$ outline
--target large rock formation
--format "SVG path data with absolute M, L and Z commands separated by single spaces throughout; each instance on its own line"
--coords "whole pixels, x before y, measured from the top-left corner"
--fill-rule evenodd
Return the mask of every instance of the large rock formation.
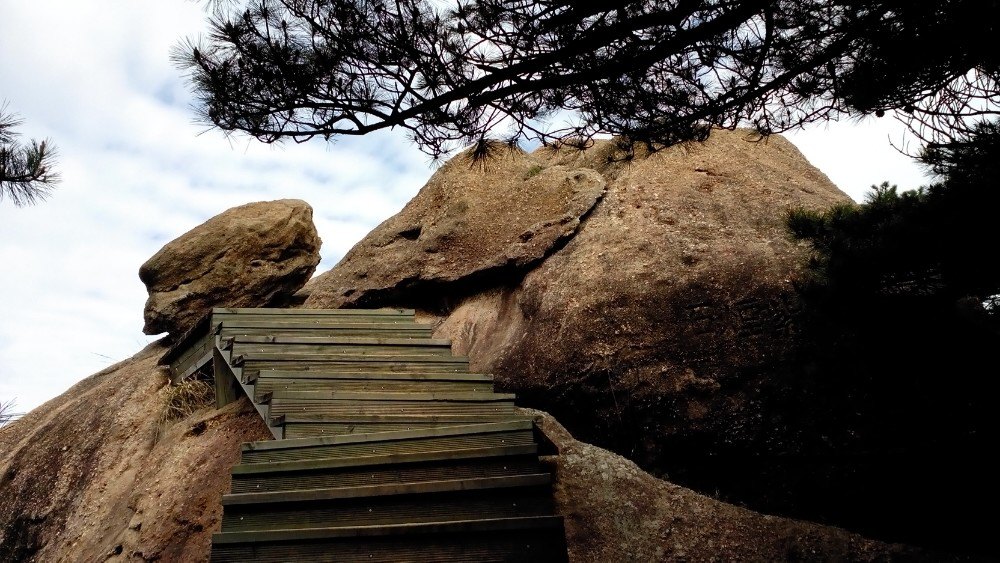
M 900 559 L 911 561 L 949 559 L 948 555 L 928 553 L 903 545 L 878 542 L 832 528 L 790 519 L 764 516 L 693 492 L 670 482 L 656 479 L 625 458 L 575 439 L 553 418 L 544 412 L 532 411 L 543 434 L 558 449 L 558 454 L 547 458 L 555 476 L 554 494 L 557 510 L 565 519 L 568 548 L 571 561 L 617 562 L 622 561 L 881 561 Z
M 514 151 L 482 166 L 470 162 L 461 156 L 446 163 L 413 200 L 398 214 L 385 221 L 350 251 L 336 268 L 325 274 L 322 282 L 313 286 L 312 302 L 340 306 L 362 306 L 396 300 L 411 301 L 427 293 L 438 295 L 453 293 L 457 287 L 479 287 L 493 285 L 493 277 L 522 275 L 575 234 L 582 220 L 604 195 L 607 179 L 594 169 L 561 164 L 543 165 Z
M 542 148 L 532 153 L 496 159 L 486 171 L 459 156 L 439 170 L 420 193 L 397 215 L 376 228 L 333 269 L 308 283 L 306 307 L 414 305 L 440 324 L 436 336 L 454 338 L 457 353 L 468 353 L 474 369 L 496 374 L 503 387 L 517 392 L 530 404 L 550 410 L 582 438 L 610 445 L 646 466 L 665 470 L 664 453 L 696 439 L 698 451 L 709 452 L 719 444 L 752 443 L 767 434 L 757 398 L 762 378 L 777 368 L 794 345 L 796 298 L 794 286 L 810 250 L 790 240 L 783 222 L 790 208 L 822 209 L 849 199 L 781 136 L 759 141 L 746 133 L 718 131 L 704 144 L 685 145 L 625 162 L 616 143 L 604 140 L 587 150 Z M 534 239 L 528 226 L 570 207 L 578 210 L 555 241 L 526 263 L 506 259 L 512 242 Z M 596 196 L 605 181 L 604 198 L 575 196 L 570 178 L 585 178 Z M 452 220 L 476 209 L 476 221 Z M 569 206 L 566 200 L 596 203 Z M 476 285 L 460 282 L 479 275 Z
M 164 413 L 175 412 L 181 387 L 171 387 L 163 369 L 155 365 L 165 348 L 156 342 L 132 358 L 89 377 L 14 423 L 0 428 L 0 561 L 52 562 L 133 561 L 180 561 L 192 563 L 208 561 L 211 534 L 220 528 L 221 497 L 229 489 L 229 469 L 239 458 L 241 442 L 268 438 L 268 431 L 245 398 L 220 410 L 204 405 L 174 419 Z M 566 519 L 570 558 L 572 562 L 711 560 L 780 560 L 784 559 L 883 560 L 898 555 L 920 559 L 924 553 L 900 546 L 871 541 L 835 528 L 762 515 L 734 507 L 652 477 L 617 455 L 573 440 L 553 419 L 537 412 L 543 430 L 561 453 L 548 459 L 556 472 L 555 503 Z
M 177 336 L 185 332 L 214 307 L 255 307 L 279 303 L 303 286 L 313 273 L 320 260 L 319 251 L 321 243 L 312 220 L 312 208 L 302 200 L 279 200 L 247 204 L 227 210 L 171 241 L 140 267 L 139 274 L 149 293 L 144 312 L 146 334 L 170 333 Z
M 212 533 L 221 525 L 221 494 L 229 487 L 229 469 L 239 458 L 241 442 L 271 436 L 257 414 L 245 402 L 222 409 L 203 408 L 177 421 L 166 415 L 182 390 L 170 386 L 165 369 L 156 365 L 165 348 L 155 342 L 132 358 L 93 375 L 13 423 L 0 428 L 0 561 L 206 561 Z

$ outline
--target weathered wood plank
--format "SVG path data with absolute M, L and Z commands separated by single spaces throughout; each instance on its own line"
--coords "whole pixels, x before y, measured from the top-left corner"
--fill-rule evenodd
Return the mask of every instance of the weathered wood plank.
M 221 408 L 239 399 L 241 392 L 240 384 L 235 375 L 229 367 L 223 354 L 217 347 L 213 347 L 213 366 L 216 396 L 216 404 L 217 408 Z
M 406 339 L 374 336 L 368 337 L 341 337 L 277 335 L 269 336 L 248 336 L 238 335 L 233 337 L 236 343 L 298 344 L 350 345 L 369 346 L 381 346 L 434 347 L 451 347 L 451 341 L 447 339 Z
M 433 437 L 420 440 L 406 440 L 372 443 L 348 443 L 330 444 L 275 450 L 252 450 L 242 452 L 241 463 L 293 461 L 315 459 L 344 458 L 373 455 L 413 453 L 454 449 L 461 450 L 475 448 L 526 445 L 534 444 L 534 438 L 530 431 Z M 306 440 L 328 440 L 332 438 L 343 439 L 365 435 L 339 435 L 299 439 L 293 441 Z M 433 430 L 447 430 L 461 427 L 438 427 Z
M 537 445 L 532 444 L 424 451 L 392 454 L 363 455 L 347 458 L 334 458 L 264 463 L 242 464 L 235 465 L 232 470 L 234 478 L 244 475 L 265 475 L 290 473 L 299 471 L 334 470 L 350 467 L 378 467 L 390 465 L 481 458 L 528 455 L 537 453 Z
M 279 503 L 298 503 L 387 496 L 412 495 L 458 491 L 469 491 L 504 488 L 531 487 L 551 484 L 551 477 L 550 473 L 534 473 L 525 475 L 504 476 L 466 479 L 449 479 L 433 481 L 399 483 L 282 491 L 227 494 L 223 496 L 223 506 L 272 504 Z
M 385 318 L 374 318 L 370 319 L 358 318 L 343 319 L 309 318 L 294 320 L 280 317 L 252 319 L 240 317 L 222 319 L 220 323 L 223 331 L 230 331 L 256 329 L 265 329 L 278 331 L 297 330 L 354 329 L 364 330 L 376 333 L 386 331 L 433 332 L 433 327 L 410 320 Z
M 275 450 L 305 447 L 360 443 L 382 443 L 443 437 L 474 435 L 483 435 L 501 433 L 525 431 L 531 431 L 533 427 L 532 421 L 518 420 L 517 421 L 472 425 L 460 428 L 447 428 L 428 430 L 398 432 L 360 436 L 304 439 L 300 440 L 264 441 L 246 442 L 241 445 L 241 451 Z
M 362 563 L 397 563 L 401 561 L 415 563 L 524 562 L 564 563 L 568 560 L 563 528 L 559 525 L 537 529 L 475 530 L 468 529 L 460 532 L 450 532 L 443 528 L 439 531 L 416 534 L 393 533 L 374 537 L 306 537 L 294 540 L 249 540 L 243 543 L 221 543 L 212 555 L 212 563 L 243 563 L 250 561 L 265 563 Z M 318 529 L 308 533 L 318 534 L 323 533 Z
M 415 309 L 392 308 L 370 309 L 323 309 L 297 308 L 212 308 L 212 314 L 249 314 L 268 315 L 291 316 L 289 317 L 316 315 L 345 316 L 387 316 L 410 315 L 415 314 Z
M 392 379 L 347 378 L 329 379 L 271 378 L 258 378 L 255 382 L 256 399 L 260 400 L 263 393 L 272 392 L 392 392 L 396 393 L 407 392 L 455 392 L 492 393 L 494 389 L 491 381 L 422 380 Z
M 231 492 L 235 494 L 242 493 L 256 493 L 388 484 L 511 476 L 544 473 L 544 469 L 536 455 L 500 457 L 482 457 L 467 459 L 437 460 L 429 462 L 357 467 L 327 468 L 319 470 L 233 476 Z
M 385 345 L 372 343 L 368 344 L 280 343 L 254 342 L 242 342 L 238 339 L 230 345 L 235 354 L 287 354 L 292 355 L 309 354 L 333 357 L 348 356 L 369 356 L 373 355 L 384 356 L 434 356 L 446 358 L 451 358 L 451 345 L 439 345 L 429 346 L 418 344 L 403 344 Z
M 561 516 L 535 516 L 529 517 L 491 519 L 462 520 L 434 523 L 403 524 L 378 526 L 357 526 L 295 530 L 283 530 L 263 532 L 243 532 L 217 533 L 213 535 L 213 543 L 221 544 L 272 541 L 285 541 L 329 538 L 394 536 L 432 534 L 451 532 L 460 532 L 464 533 L 482 531 L 497 533 L 508 531 L 528 529 L 563 529 L 563 520 Z
M 398 380 L 406 380 L 418 382 L 426 381 L 485 382 L 490 383 L 494 380 L 492 375 L 471 373 L 457 373 L 448 371 L 436 372 L 403 372 L 399 373 L 387 372 L 353 372 L 331 371 L 321 369 L 297 370 L 263 369 L 258 371 L 258 378 L 263 379 L 269 378 L 282 379 L 288 378 L 301 379 L 335 380 L 346 379 Z
M 505 393 L 443 393 L 421 392 L 396 393 L 378 392 L 342 392 L 338 391 L 328 392 L 319 391 L 287 392 L 283 391 L 274 395 L 273 400 L 307 401 L 342 402 L 363 404 L 367 402 L 408 403 L 499 403 L 513 402 L 517 395 Z
M 452 490 L 414 494 L 325 499 L 314 503 L 278 503 L 235 505 L 226 505 L 222 522 L 222 532 L 229 532 L 274 529 L 293 529 L 366 525 L 382 525 L 412 522 L 441 522 L 480 518 L 493 518 L 552 515 L 551 497 L 547 483 L 531 487 L 525 486 L 464 490 Z

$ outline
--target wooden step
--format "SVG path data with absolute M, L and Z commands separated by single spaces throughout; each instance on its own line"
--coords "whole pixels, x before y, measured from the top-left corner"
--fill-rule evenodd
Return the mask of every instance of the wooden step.
M 307 366 L 290 369 L 286 366 L 271 367 L 260 369 L 256 364 L 251 362 L 249 366 L 243 365 L 242 370 L 242 382 L 249 384 L 254 384 L 260 379 L 266 377 L 283 377 L 276 374 L 288 374 L 292 378 L 306 380 L 350 379 L 383 380 L 447 381 L 476 381 L 492 383 L 493 377 L 489 375 L 438 369 L 435 365 L 424 370 L 400 371 L 383 370 L 383 371 L 359 369 L 355 367 L 345 367 L 341 365 L 329 365 Z
M 447 339 L 436 339 L 430 338 L 420 339 L 379 336 L 338 336 L 288 335 L 266 335 L 262 336 L 242 335 L 236 335 L 226 338 L 228 345 L 237 344 L 255 343 L 268 344 L 301 344 L 306 345 L 313 344 L 320 345 L 369 346 L 385 347 L 400 346 L 419 348 L 446 348 L 450 349 L 451 341 Z
M 244 443 L 242 447 L 241 463 L 275 462 L 399 454 L 490 447 L 516 446 L 534 444 L 532 422 L 518 421 L 433 428 L 427 429 L 317 437 Z
M 448 392 L 490 393 L 494 390 L 492 381 L 432 379 L 390 378 L 369 378 L 358 376 L 330 378 L 263 377 L 258 374 L 255 384 L 255 400 L 259 402 L 265 393 L 301 391 L 320 392 Z
M 326 489 L 307 491 L 240 495 L 248 497 L 246 503 L 236 504 L 231 496 L 226 498 L 221 531 L 226 532 L 327 527 L 384 525 L 489 518 L 501 518 L 552 515 L 553 509 L 548 474 L 535 476 L 503 477 L 460 481 L 347 488 L 343 490 Z
M 312 489 L 301 489 L 264 492 L 231 493 L 223 496 L 223 507 L 251 505 L 318 503 L 326 504 L 330 501 L 348 499 L 408 495 L 416 495 L 462 491 L 474 491 L 499 488 L 534 487 L 551 484 L 551 475 L 545 471 L 536 473 L 484 477 L 464 479 L 448 478 L 440 480 L 425 480 L 414 482 L 393 482 L 373 485 L 369 484 Z
M 252 371 L 267 369 L 321 369 L 325 371 L 336 371 L 414 373 L 448 371 L 458 373 L 468 373 L 468 359 L 464 357 L 407 355 L 368 355 L 338 355 L 286 353 L 282 354 L 252 352 L 235 356 L 231 360 L 232 365 Z
M 282 529 L 266 532 L 221 532 L 213 534 L 213 544 L 259 543 L 277 541 L 309 540 L 327 538 L 401 536 L 436 534 L 454 532 L 467 533 L 484 531 L 499 532 L 529 529 L 548 529 L 561 530 L 564 526 L 562 516 L 534 516 L 525 517 L 461 520 L 427 523 L 403 524 L 368 526 L 355 526 L 297 529 Z
M 505 411 L 493 414 L 465 415 L 361 415 L 339 417 L 315 418 L 276 417 L 272 419 L 272 425 L 283 427 L 283 437 L 287 439 L 324 436 L 424 429 L 436 427 L 455 426 L 515 420 L 531 420 L 530 416 L 516 415 Z
M 507 476 L 539 473 L 543 471 L 533 447 L 525 447 L 521 455 L 453 456 L 440 456 L 436 459 L 422 459 L 418 456 L 412 456 L 410 460 L 361 465 L 290 469 L 260 473 L 233 473 L 231 493 L 275 492 L 302 489 L 316 489 L 353 486 L 395 484 L 410 482 L 433 481 Z M 492 453 L 489 448 L 478 451 Z
M 322 331 L 331 331 L 335 333 L 345 331 L 359 331 L 361 336 L 372 335 L 384 336 L 388 333 L 396 332 L 430 336 L 434 330 L 431 325 L 417 323 L 411 320 L 386 318 L 374 319 L 328 319 L 316 318 L 299 320 L 286 318 L 249 319 L 237 317 L 217 322 L 220 334 L 236 334 L 247 331 L 255 332 L 262 331 L 272 331 L 276 334 L 299 335 Z
M 232 474 L 234 479 L 250 478 L 252 476 L 293 473 L 299 471 L 336 470 L 344 468 L 358 468 L 377 467 L 394 464 L 434 462 L 480 458 L 530 455 L 537 454 L 537 445 L 532 443 L 524 445 L 501 446 L 400 453 L 361 455 L 354 457 L 347 457 L 277 462 L 238 464 L 233 467 Z
M 563 520 L 557 516 L 533 516 L 533 517 L 454 520 L 444 522 L 418 523 L 372 526 L 353 526 L 258 532 L 226 532 L 213 534 L 212 561 L 218 563 L 256 561 L 269 563 L 290 562 L 440 562 L 444 563 L 538 561 L 561 563 L 567 561 Z
M 232 328 L 224 327 L 218 332 L 222 338 L 237 336 L 286 336 L 331 337 L 335 338 L 344 337 L 380 337 L 406 339 L 424 339 L 431 338 L 433 333 L 430 328 L 416 325 L 389 326 L 375 325 L 343 325 L 335 326 L 299 327 L 300 326 L 280 327 L 275 326 L 267 327 L 238 327 Z
M 399 326 L 419 326 L 412 315 L 370 315 L 338 316 L 316 315 L 288 317 L 282 316 L 247 314 L 240 315 L 218 314 L 213 314 L 212 321 L 215 325 L 221 322 L 223 326 L 233 326 L 236 322 L 245 326 L 251 324 L 255 326 L 292 324 L 317 326 L 332 325 L 360 325 L 389 324 Z
M 438 394 L 422 393 L 351 393 L 293 392 L 285 396 L 277 394 L 270 399 L 269 416 L 273 419 L 290 416 L 300 418 L 325 417 L 351 417 L 361 415 L 395 415 L 399 416 L 418 415 L 514 415 L 514 396 L 492 393 L 442 393 Z
M 401 356 L 416 355 L 450 356 L 452 352 L 450 341 L 444 340 L 417 339 L 337 338 L 308 337 L 254 336 L 239 336 L 225 339 L 223 349 L 230 350 L 236 355 L 251 353 L 316 354 L 343 356 L 397 355 Z M 369 342 L 346 342 L 350 340 L 369 340 Z
M 376 380 L 404 380 L 417 382 L 426 381 L 461 382 L 474 382 L 493 383 L 493 376 L 488 374 L 460 373 L 449 371 L 434 371 L 420 372 L 346 371 L 321 366 L 317 368 L 297 370 L 267 369 L 255 371 L 255 378 L 264 378 L 315 380 L 351 380 L 355 379 Z
M 447 392 L 410 392 L 404 393 L 382 392 L 298 391 L 279 391 L 274 393 L 272 400 L 324 401 L 329 402 L 351 402 L 359 404 L 364 404 L 370 402 L 417 403 L 483 403 L 514 402 L 516 395 L 507 393 Z
M 368 309 L 322 309 L 300 308 L 212 308 L 212 314 L 223 316 L 230 315 L 244 317 L 260 316 L 265 317 L 286 317 L 290 318 L 329 317 L 343 318 L 356 317 L 388 317 L 411 316 L 415 315 L 415 310 L 398 308 Z

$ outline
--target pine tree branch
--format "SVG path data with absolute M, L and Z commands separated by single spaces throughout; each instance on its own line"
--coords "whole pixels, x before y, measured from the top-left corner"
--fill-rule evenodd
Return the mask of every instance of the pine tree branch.
M 58 181 L 60 176 L 54 170 L 56 150 L 49 140 L 38 141 L 32 140 L 27 144 L 19 143 L 20 135 L 13 130 L 23 122 L 16 115 L 9 113 L 5 105 L 0 107 L 0 202 L 6 197 L 16 206 L 31 205 L 48 198 Z

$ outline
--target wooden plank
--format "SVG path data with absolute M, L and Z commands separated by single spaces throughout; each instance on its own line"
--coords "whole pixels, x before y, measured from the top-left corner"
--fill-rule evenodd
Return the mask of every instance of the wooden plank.
M 564 525 L 562 516 L 530 516 L 522 517 L 447 521 L 449 522 L 413 523 L 376 526 L 354 526 L 334 528 L 318 528 L 298 530 L 279 530 L 263 532 L 221 532 L 213 534 L 213 544 L 248 543 L 258 543 L 268 541 L 295 541 L 313 539 L 351 537 L 369 537 L 444 533 L 453 532 L 467 533 L 480 531 L 495 533 L 527 529 L 545 529 L 562 530 Z
M 171 367 L 183 364 L 193 356 L 198 355 L 202 355 L 206 351 L 210 351 L 210 344 L 214 342 L 214 333 L 208 332 L 199 338 L 192 341 L 188 347 L 180 351 L 179 353 L 171 363 Z
M 249 314 L 294 316 L 323 315 L 338 316 L 377 315 L 415 315 L 415 309 L 391 308 L 369 309 L 321 309 L 299 308 L 212 308 L 212 314 Z
M 213 347 L 213 365 L 217 408 L 221 408 L 237 400 L 241 393 L 240 384 L 232 370 L 228 368 L 228 365 L 222 353 L 217 347 Z
M 257 400 L 261 400 L 262 394 L 268 392 L 310 391 L 341 392 L 347 391 L 388 392 L 456 392 L 491 393 L 495 390 L 491 381 L 420 380 L 394 379 L 345 378 L 331 379 L 266 378 L 259 377 L 254 381 Z
M 407 440 L 348 443 L 343 442 L 333 444 L 291 448 L 248 451 L 242 452 L 241 463 L 276 462 L 353 457 L 438 451 L 452 449 L 461 450 L 475 448 L 524 445 L 535 444 L 530 430 L 479 434 L 468 434 L 444 436 Z M 295 442 L 311 440 L 349 439 L 365 435 L 349 435 L 327 436 L 289 440 L 281 440 L 281 442 Z M 461 427 L 435 427 L 432 431 L 445 431 Z
M 525 445 L 488 447 L 392 454 L 386 454 L 340 458 L 304 460 L 300 461 L 242 464 L 235 465 L 232 470 L 234 478 L 246 475 L 260 475 L 352 467 L 375 467 L 390 465 L 436 461 L 537 454 L 537 447 L 534 443 Z
M 290 415 L 284 417 L 285 424 L 306 423 L 318 424 L 325 423 L 370 422 L 388 422 L 411 421 L 439 423 L 449 423 L 442 425 L 453 426 L 457 423 L 464 423 L 465 426 L 506 422 L 525 422 L 529 423 L 533 421 L 533 415 L 516 414 L 505 417 L 501 420 L 484 420 L 484 417 L 477 415 L 427 415 L 419 416 L 379 415 L 370 415 L 363 417 L 297 417 Z
M 281 423 L 285 439 L 305 438 L 317 436 L 340 435 L 381 432 L 461 425 L 472 423 L 493 422 L 509 419 L 510 415 L 506 413 L 498 413 L 494 415 L 477 415 L 475 421 L 458 421 L 454 422 L 442 421 L 430 422 L 418 418 L 422 415 L 414 415 L 410 417 L 399 417 L 403 419 L 408 418 L 416 419 L 408 422 L 366 421 L 333 423 L 329 422 L 313 424 L 308 422 Z M 367 417 L 360 415 L 355 417 L 362 419 Z
M 249 352 L 233 358 L 233 363 L 252 361 L 299 362 L 334 362 L 367 361 L 383 363 L 388 362 L 409 362 L 450 364 L 455 363 L 468 363 L 468 358 L 464 356 L 449 356 L 445 357 L 421 355 L 408 355 L 404 354 L 383 356 L 358 354 L 354 355 L 335 355 L 311 353 Z
M 445 372 L 353 372 L 331 371 L 321 369 L 297 370 L 263 369 L 258 371 L 258 378 L 332 379 L 361 379 L 384 380 L 406 380 L 419 382 L 426 381 L 446 381 L 467 382 L 465 381 L 493 383 L 493 376 L 489 374 Z
M 456 373 L 469 373 L 468 361 L 465 357 L 409 355 L 405 356 L 373 355 L 366 356 L 348 355 L 341 356 L 316 354 L 263 354 L 254 352 L 234 356 L 230 363 L 235 366 L 256 372 L 262 370 L 303 370 L 348 373 L 365 373 L 374 372 L 397 373 L 451 372 Z
M 553 511 L 550 485 L 543 485 L 465 490 L 453 490 L 415 494 L 374 496 L 328 499 L 312 502 L 268 503 L 225 506 L 221 531 L 228 532 L 276 529 L 293 529 L 426 522 L 439 522 L 469 519 L 551 515 Z
M 400 344 L 392 345 L 362 344 L 350 345 L 346 344 L 294 343 L 241 342 L 237 340 L 230 345 L 235 354 L 286 354 L 291 355 L 312 354 L 334 358 L 344 356 L 421 356 L 450 357 L 452 353 L 451 346 L 426 346 L 418 344 Z
M 158 361 L 158 365 L 168 365 L 176 361 L 176 359 L 196 341 L 200 339 L 204 334 L 210 332 L 214 326 L 211 320 L 211 313 L 203 315 L 188 331 L 178 337 L 176 341 L 164 354 Z
M 368 359 L 297 361 L 259 360 L 245 361 L 241 358 L 230 363 L 236 367 L 244 368 L 248 374 L 255 374 L 248 381 L 257 379 L 260 371 L 272 369 L 335 372 L 346 374 L 367 374 L 377 372 L 388 374 L 415 374 L 431 372 L 460 374 L 469 373 L 469 366 L 464 360 L 455 361 L 427 360 L 422 362 L 409 360 L 404 362 L 372 356 Z
M 175 384 L 179 383 L 189 376 L 196 372 L 211 361 L 212 356 L 210 350 L 199 357 L 193 358 L 183 367 L 178 371 L 171 374 L 171 381 Z
M 172 382 L 178 383 L 189 375 L 195 372 L 208 362 L 211 358 L 214 339 L 214 335 L 206 335 L 206 337 L 197 343 L 180 358 L 170 365 L 172 378 Z
M 389 337 L 340 337 L 276 335 L 272 336 L 253 336 L 235 335 L 234 339 L 235 343 L 299 344 L 349 345 L 370 346 L 382 346 L 389 347 L 396 346 L 419 347 L 451 347 L 451 340 L 445 339 L 405 339 Z
M 395 563 L 403 561 L 410 563 L 468 563 L 472 561 L 498 563 L 504 562 L 517 563 L 533 562 L 564 563 L 568 561 L 563 528 L 543 528 L 531 530 L 481 531 L 445 532 L 421 534 L 395 534 L 375 537 L 309 538 L 287 541 L 268 541 L 220 544 L 213 549 L 211 562 L 216 563 L 244 563 L 251 561 L 262 563 Z
M 271 492 L 226 494 L 222 501 L 224 507 L 239 505 L 312 502 L 342 499 L 408 495 L 489 489 L 542 486 L 551 484 L 551 475 L 547 473 L 535 473 L 524 475 L 481 478 L 473 479 L 452 479 L 435 481 L 342 487 Z
M 460 435 L 501 433 L 506 432 L 531 430 L 534 424 L 529 421 L 520 420 L 507 422 L 471 425 L 465 427 L 414 431 L 405 431 L 363 436 L 314 438 L 295 440 L 246 442 L 241 445 L 241 451 L 250 451 L 273 450 L 328 445 L 355 443 L 383 442 L 455 436 Z
M 254 493 L 345 487 L 368 485 L 377 485 L 494 477 L 534 474 L 546 472 L 536 455 L 515 456 L 464 459 L 377 466 L 347 467 L 331 469 L 251 475 L 233 476 L 231 494 Z
M 233 318 L 220 321 L 223 332 L 230 332 L 252 330 L 296 331 L 301 330 L 313 331 L 324 330 L 345 330 L 349 329 L 366 330 L 376 333 L 387 331 L 393 331 L 423 333 L 429 334 L 433 332 L 433 327 L 408 320 L 370 319 L 357 318 L 340 320 L 332 320 L 319 318 L 313 319 L 290 320 L 282 318 L 245 319 L 241 318 Z
M 431 338 L 433 333 L 429 330 L 415 329 L 400 327 L 373 329 L 369 327 L 326 327 L 316 328 L 294 327 L 290 328 L 262 327 L 248 327 L 244 328 L 225 329 L 220 334 L 225 337 L 244 336 L 254 337 L 259 336 L 302 336 L 335 338 L 350 337 L 381 337 L 420 341 Z
M 436 393 L 420 392 L 398 393 L 372 392 L 333 392 L 311 391 L 300 392 L 290 391 L 282 391 L 274 395 L 273 399 L 302 400 L 310 400 L 332 402 L 357 402 L 361 404 L 370 401 L 449 403 L 479 403 L 510 402 L 516 400 L 516 395 L 505 393 Z
M 350 417 L 377 414 L 411 415 L 494 415 L 498 418 L 514 414 L 514 402 L 487 403 L 431 402 L 403 402 L 371 401 L 361 405 L 351 402 L 340 403 L 331 401 L 301 402 L 274 399 L 270 403 L 269 413 L 273 417 L 288 415 L 296 415 L 300 417 L 317 416 L 329 417 L 334 416 Z

